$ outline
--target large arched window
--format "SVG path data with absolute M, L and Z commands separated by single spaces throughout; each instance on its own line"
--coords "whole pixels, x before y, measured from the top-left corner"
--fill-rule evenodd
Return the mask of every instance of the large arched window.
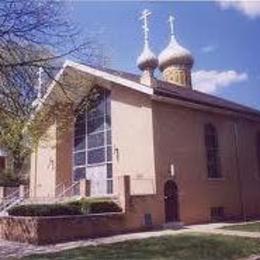
M 260 132 L 258 132 L 256 136 L 256 149 L 257 155 L 258 171 L 258 176 L 260 179 Z
M 220 178 L 222 177 L 221 173 L 220 164 L 219 152 L 218 145 L 218 138 L 217 131 L 214 125 L 210 124 L 206 124 L 204 127 L 205 135 L 205 143 L 207 159 L 208 178 Z

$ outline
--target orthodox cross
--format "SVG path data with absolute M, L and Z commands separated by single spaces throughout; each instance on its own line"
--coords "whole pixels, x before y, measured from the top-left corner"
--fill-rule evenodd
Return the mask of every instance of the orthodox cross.
M 38 85 L 37 94 L 37 98 L 39 99 L 41 98 L 41 94 L 42 82 L 42 74 L 43 70 L 42 67 L 39 67 L 38 74 Z
M 169 18 L 168 23 L 169 21 L 170 26 L 170 30 L 172 38 L 174 35 L 174 24 L 175 18 L 174 17 L 170 15 Z
M 142 27 L 144 30 L 144 37 L 145 45 L 148 45 L 148 34 L 149 30 L 148 25 L 148 18 L 151 14 L 151 12 L 149 10 L 145 9 L 142 13 L 142 17 L 141 15 L 140 20 L 143 20 L 144 22 L 143 26 Z

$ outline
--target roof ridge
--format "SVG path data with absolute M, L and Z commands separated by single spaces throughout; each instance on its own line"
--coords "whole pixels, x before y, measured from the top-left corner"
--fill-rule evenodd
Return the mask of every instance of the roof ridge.
M 178 86 L 178 85 L 167 82 L 161 79 L 155 78 L 158 86 L 154 88 L 154 94 L 160 95 L 160 93 L 164 95 L 166 90 L 170 96 L 176 98 L 182 99 L 191 102 L 204 104 L 215 107 L 220 107 L 224 109 L 240 112 L 255 114 L 260 115 L 260 111 L 254 108 L 217 96 L 192 89 Z M 104 66 L 86 65 L 92 68 L 129 80 L 142 85 L 144 85 L 140 83 L 140 75 L 129 72 L 119 70 L 110 68 Z

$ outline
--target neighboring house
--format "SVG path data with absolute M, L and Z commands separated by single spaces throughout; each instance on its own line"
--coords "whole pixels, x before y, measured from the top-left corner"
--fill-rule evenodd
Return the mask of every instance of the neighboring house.
M 95 110 L 78 117 L 75 124 L 73 122 L 66 133 L 62 133 L 62 138 L 58 141 L 59 129 L 59 117 L 46 128 L 45 133 L 53 138 L 47 143 L 40 142 L 37 153 L 33 153 L 31 159 L 30 192 L 33 197 L 55 196 L 57 186 L 63 184 L 67 187 L 83 178 L 89 179 L 91 184 L 91 196 L 100 196 L 119 193 L 117 182 L 119 176 L 130 175 L 131 194 L 142 196 L 144 203 L 136 206 L 136 213 L 141 206 L 143 212 L 148 212 L 156 223 L 179 221 L 187 223 L 205 222 L 222 218 L 235 218 L 243 216 L 254 217 L 260 215 L 260 112 L 256 110 L 214 96 L 201 93 L 192 89 L 191 74 L 193 59 L 189 51 L 180 46 L 172 35 L 170 44 L 159 56 L 159 62 L 149 48 L 147 40 L 143 51 L 138 60 L 138 66 L 143 71 L 141 76 L 103 68 L 96 68 L 67 61 L 57 76 L 57 80 L 62 80 L 69 85 L 72 78 L 81 80 L 80 85 L 71 84 L 70 91 L 76 103 L 94 86 L 99 90 L 100 95 Z M 43 104 L 52 99 L 62 99 L 62 93 L 58 85 L 53 81 L 42 100 Z M 152 75 L 158 64 L 162 74 L 162 80 L 157 79 Z M 145 201 L 152 193 L 154 201 L 148 205 Z M 37 109 L 45 109 L 42 103 Z

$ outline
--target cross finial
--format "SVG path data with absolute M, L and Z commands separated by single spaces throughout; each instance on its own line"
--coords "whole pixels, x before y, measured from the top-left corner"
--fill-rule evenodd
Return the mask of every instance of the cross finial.
M 37 98 L 40 99 L 41 97 L 42 80 L 42 74 L 43 70 L 42 67 L 39 67 L 38 74 L 37 72 L 38 76 L 38 83 L 37 94 Z
M 174 16 L 170 15 L 168 21 L 170 25 L 170 29 L 171 37 L 174 37 L 174 23 L 175 19 Z
M 149 31 L 148 24 L 148 16 L 152 15 L 151 14 L 151 13 L 148 9 L 144 9 L 140 18 L 140 20 L 143 20 L 144 22 L 143 26 L 142 27 L 144 30 L 144 39 L 145 45 L 148 45 L 148 35 Z

